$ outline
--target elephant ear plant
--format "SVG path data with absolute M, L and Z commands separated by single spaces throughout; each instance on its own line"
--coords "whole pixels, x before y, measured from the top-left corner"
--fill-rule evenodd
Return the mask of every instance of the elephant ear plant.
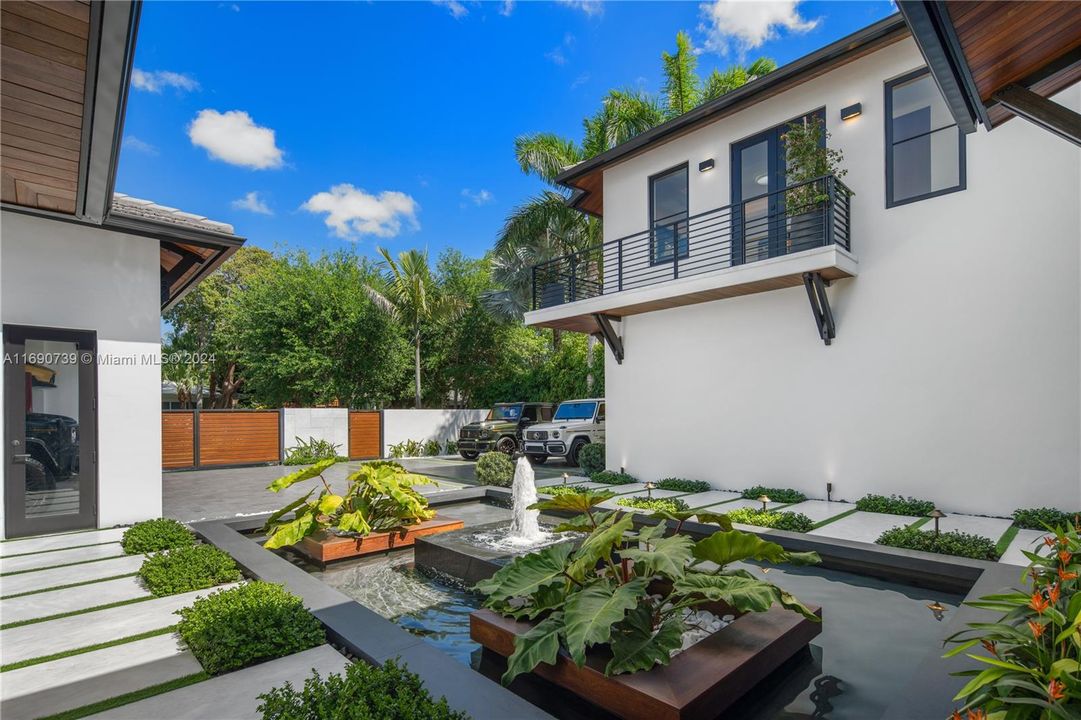
M 297 483 L 319 477 L 323 488 L 314 488 L 306 495 L 286 505 L 269 517 L 263 531 L 270 536 L 263 546 L 273 549 L 295 544 L 310 535 L 327 530 L 339 533 L 361 536 L 416 524 L 434 517 L 435 512 L 428 508 L 427 499 L 414 489 L 415 485 L 436 483 L 425 476 L 410 473 L 401 465 L 391 462 L 375 462 L 366 464 L 347 478 L 348 485 L 344 495 L 335 494 L 321 474 L 339 461 L 331 458 L 275 480 L 267 489 L 277 493 Z M 311 499 L 317 489 L 320 494 Z M 292 519 L 285 519 L 292 512 Z
M 731 563 L 743 560 L 815 564 L 819 559 L 815 553 L 787 553 L 781 546 L 733 529 L 726 516 L 698 513 L 699 521 L 719 524 L 722 529 L 699 542 L 681 532 L 683 522 L 695 513 L 664 511 L 655 515 L 661 522 L 634 532 L 632 515 L 615 512 L 597 512 L 597 505 L 614 496 L 611 492 L 586 492 L 562 495 L 533 505 L 534 509 L 582 513 L 554 530 L 588 532 L 576 549 L 571 543 L 553 545 L 515 560 L 475 587 L 486 595 L 485 606 L 507 617 L 538 621 L 528 633 L 517 637 L 503 679 L 504 685 L 541 663 L 554 664 L 562 648 L 579 667 L 585 663 L 588 648 L 608 645 L 612 656 L 605 669 L 606 676 L 641 671 L 670 663 L 672 652 L 681 648 L 686 624 L 683 610 L 721 601 L 738 613 L 765 611 L 777 603 L 817 622 L 819 617 L 788 593 L 742 569 L 727 569 Z M 666 519 L 677 522 L 676 534 L 666 536 Z

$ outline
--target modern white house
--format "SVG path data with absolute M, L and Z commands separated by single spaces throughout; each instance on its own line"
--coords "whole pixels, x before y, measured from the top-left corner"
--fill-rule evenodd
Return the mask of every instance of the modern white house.
M 2 469 L 3 508 L 1 536 L 10 537 L 128 523 L 161 515 L 161 432 L 160 313 L 226 259 L 243 241 L 229 225 L 113 192 L 138 22 L 139 2 L 97 2 L 43 3 L 14 0 L 4 3 L 5 25 L 0 54 L 4 82 L 0 97 L 4 115 L 0 159 L 2 210 L 0 217 L 0 300 L 4 353 L 1 432 L 4 445 Z
M 1081 507 L 1081 142 L 1076 131 L 1081 100 L 1081 21 L 1070 3 L 912 3 L 890 17 L 565 171 L 557 180 L 572 191 L 571 205 L 604 219 L 604 245 L 535 267 L 532 325 L 599 334 L 606 339 L 607 463 L 648 481 L 673 476 L 706 480 L 718 488 L 793 487 L 817 498 L 855 500 L 867 493 L 897 493 L 931 499 L 944 509 L 997 515 L 1032 506 Z M 790 181 L 784 133 L 817 117 L 825 123 L 829 147 L 843 152 L 843 179 L 831 174 L 798 188 Z M 1063 29 L 1059 34 L 1030 36 L 1029 11 Z M 1023 68 L 1007 54 L 1013 41 L 1029 44 Z M 982 5 L 979 23 L 965 23 L 969 5 Z M 988 47 L 998 58 L 974 58 Z M 1023 29 L 1001 34 L 1005 22 Z

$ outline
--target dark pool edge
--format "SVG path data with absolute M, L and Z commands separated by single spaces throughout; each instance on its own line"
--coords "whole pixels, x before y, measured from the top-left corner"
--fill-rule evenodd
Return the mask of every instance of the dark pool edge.
M 315 578 L 242 534 L 262 527 L 268 514 L 191 523 L 192 529 L 206 541 L 230 553 L 250 577 L 282 584 L 299 596 L 325 626 L 331 640 L 373 663 L 398 657 L 422 678 L 434 696 L 445 695 L 451 706 L 469 713 L 476 720 L 552 717 L 536 707 Z M 1018 584 L 1022 567 L 802 534 L 745 526 L 739 527 L 795 551 L 817 551 L 823 558 L 822 566 L 965 595 L 966 601 Z M 903 699 L 887 708 L 882 720 L 934 720 L 947 717 L 956 705 L 952 699 L 965 681 L 949 673 L 977 668 L 978 664 L 964 656 L 942 659 L 944 647 L 929 651 L 906 686 Z M 508 503 L 511 496 L 509 489 L 479 486 L 441 493 L 429 499 L 432 507 L 488 498 Z M 944 630 L 944 637 L 966 628 L 969 622 L 987 621 L 994 614 L 963 605 L 955 611 Z M 694 536 L 706 536 L 716 531 L 716 526 L 688 521 L 683 529 Z M 655 524 L 654 520 L 635 513 L 636 525 Z

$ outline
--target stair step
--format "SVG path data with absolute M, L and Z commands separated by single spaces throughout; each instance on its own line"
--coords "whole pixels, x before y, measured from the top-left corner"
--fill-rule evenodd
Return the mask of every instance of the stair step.
M 201 666 L 189 651 L 181 649 L 178 637 L 174 634 L 167 634 L 3 673 L 3 697 L 0 701 L 0 714 L 6 720 L 30 720 L 48 716 L 201 672 Z M 172 713 L 166 712 L 156 717 L 169 717 Z
M 0 600 L 0 617 L 5 625 L 13 623 L 87 609 L 93 607 L 150 596 L 152 594 L 144 588 L 138 577 L 125 577 L 104 581 L 85 586 L 48 591 L 20 597 Z
M 139 570 L 145 558 L 143 555 L 130 555 L 115 558 L 66 567 L 55 568 L 22 573 L 6 577 L 0 577 L 0 596 L 7 596 L 42 590 L 75 583 L 99 580 L 135 572 Z M 86 588 L 86 592 L 92 592 L 93 588 Z
M 0 542 L 0 558 L 18 554 L 35 553 L 109 542 L 119 542 L 127 528 L 112 528 L 110 529 L 58 534 Z

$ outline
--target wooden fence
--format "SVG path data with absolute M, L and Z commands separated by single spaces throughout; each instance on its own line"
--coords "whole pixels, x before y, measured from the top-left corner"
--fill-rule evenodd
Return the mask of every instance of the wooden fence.
M 282 412 L 277 410 L 162 410 L 162 469 L 173 470 L 281 463 L 284 457 Z M 371 459 L 381 457 L 383 444 L 383 414 L 379 411 L 350 411 L 348 415 L 349 459 Z

